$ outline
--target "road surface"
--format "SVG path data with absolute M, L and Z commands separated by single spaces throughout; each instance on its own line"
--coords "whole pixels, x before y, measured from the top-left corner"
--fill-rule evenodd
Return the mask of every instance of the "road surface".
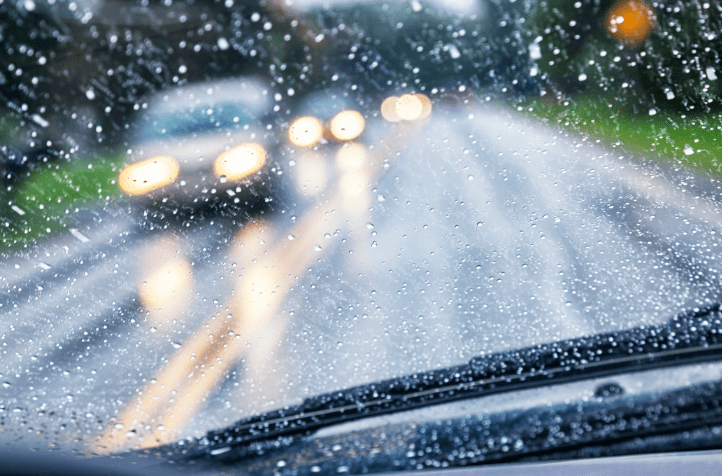
M 181 226 L 153 227 L 133 208 L 107 209 L 77 217 L 73 231 L 21 254 L 3 257 L 0 267 L 0 416 L 6 436 L 15 439 L 42 427 L 44 443 L 97 452 L 116 451 L 203 433 L 259 411 L 296 403 L 308 396 L 366 382 L 459 363 L 481 354 L 664 320 L 683 310 L 720 299 L 722 210 L 716 200 L 719 184 L 695 175 L 619 157 L 619 153 L 592 139 L 569 135 L 493 106 L 475 105 L 466 109 L 436 110 L 426 121 L 390 124 L 379 117 L 369 118 L 366 144 L 344 160 L 338 157 L 343 146 L 328 143 L 319 150 L 321 164 L 334 171 L 313 186 L 320 172 L 302 173 L 304 154 L 290 151 L 281 161 L 288 177 L 304 176 L 309 189 L 281 199 L 281 210 L 270 218 L 252 222 L 209 212 Z

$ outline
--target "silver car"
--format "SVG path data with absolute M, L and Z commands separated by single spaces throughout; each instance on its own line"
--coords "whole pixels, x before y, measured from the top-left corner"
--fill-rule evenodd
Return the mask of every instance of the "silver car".
M 251 191 L 251 184 L 266 186 L 270 176 L 267 165 L 267 150 L 271 135 L 263 126 L 262 119 L 271 109 L 273 94 L 258 78 L 241 78 L 188 85 L 157 93 L 147 103 L 147 110 L 143 115 L 138 126 L 135 141 L 129 151 L 131 163 L 120 172 L 118 179 L 119 186 L 126 193 L 133 196 L 167 199 L 171 197 L 176 204 L 205 203 L 212 195 L 224 192 L 238 202 Z

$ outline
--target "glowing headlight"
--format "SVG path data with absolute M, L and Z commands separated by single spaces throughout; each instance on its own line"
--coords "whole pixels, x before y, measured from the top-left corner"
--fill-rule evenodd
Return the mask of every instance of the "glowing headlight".
M 143 195 L 171 184 L 178 176 L 180 168 L 176 160 L 171 157 L 165 156 L 157 156 L 128 166 L 121 171 L 118 178 L 118 184 L 122 191 L 130 195 Z
M 396 105 L 396 114 L 404 120 L 415 120 L 420 117 L 423 109 L 423 105 L 420 99 L 416 95 L 406 94 L 398 98 Z
M 420 120 L 428 117 L 431 113 L 432 105 L 428 97 L 423 94 L 405 94 L 400 97 L 392 96 L 383 101 L 380 109 L 382 117 L 389 122 L 409 121 Z
M 323 126 L 319 120 L 314 117 L 308 116 L 297 118 L 291 125 L 288 131 L 288 136 L 291 143 L 297 146 L 306 147 L 313 145 L 320 139 L 323 133 Z
M 347 141 L 357 138 L 363 131 L 365 127 L 365 121 L 363 117 L 359 112 L 351 110 L 347 110 L 339 113 L 330 121 L 330 130 L 333 136 L 338 140 Z
M 217 177 L 230 181 L 238 181 L 261 170 L 266 162 L 266 151 L 261 145 L 254 143 L 245 143 L 220 154 L 216 159 L 214 165 L 214 170 Z
M 392 122 L 398 122 L 402 120 L 400 116 L 396 113 L 396 105 L 399 98 L 395 96 L 390 96 L 382 102 L 380 109 L 382 117 L 387 121 Z
M 432 111 L 432 105 L 430 99 L 426 95 L 418 93 L 420 94 L 415 94 L 415 97 L 420 101 L 422 105 L 422 109 L 420 114 L 417 119 L 424 119 L 430 115 Z

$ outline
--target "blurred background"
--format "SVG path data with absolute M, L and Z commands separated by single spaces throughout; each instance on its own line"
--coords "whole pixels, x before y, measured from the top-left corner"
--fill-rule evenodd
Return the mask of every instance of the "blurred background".
M 0 33 L 6 53 L 0 59 L 0 131 L 4 227 L 0 227 L 2 249 L 16 249 L 62 225 L 60 220 L 48 220 L 48 213 L 62 216 L 68 207 L 121 199 L 117 188 L 111 182 L 124 161 L 140 116 L 153 93 L 181 85 L 242 75 L 262 77 L 281 98 L 265 120 L 271 127 L 282 127 L 305 96 L 333 88 L 366 105 L 395 89 L 468 88 L 561 127 L 603 138 L 608 143 L 665 160 L 678 160 L 717 175 L 719 145 L 712 131 L 719 131 L 720 87 L 717 77 L 720 19 L 718 2 L 660 2 L 654 7 L 643 1 L 596 0 L 592 2 L 486 0 L 459 2 L 404 3 L 346 2 L 268 2 L 255 6 L 230 1 L 184 2 L 104 0 L 58 1 L 53 3 L 12 1 L 0 5 Z M 32 189 L 36 201 L 57 196 L 40 217 L 30 205 L 27 191 Z M 613 17 L 626 13 L 630 28 L 615 24 Z M 69 188 L 57 183 L 56 176 L 66 177 L 76 185 Z M 23 216 L 11 211 L 10 202 L 27 211 Z

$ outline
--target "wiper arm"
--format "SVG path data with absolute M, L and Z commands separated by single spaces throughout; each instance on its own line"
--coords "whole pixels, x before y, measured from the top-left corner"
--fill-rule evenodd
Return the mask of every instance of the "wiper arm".
M 633 371 L 638 371 L 717 360 L 722 357 L 722 316 L 719 303 L 683 313 L 671 319 L 669 323 L 572 339 L 474 358 L 467 364 L 391 379 L 310 398 L 299 405 L 240 420 L 229 427 L 208 433 L 202 446 L 214 455 L 214 448 L 246 445 L 254 442 L 311 433 L 321 428 L 354 420 L 414 409 L 447 402 L 613 375 Z

